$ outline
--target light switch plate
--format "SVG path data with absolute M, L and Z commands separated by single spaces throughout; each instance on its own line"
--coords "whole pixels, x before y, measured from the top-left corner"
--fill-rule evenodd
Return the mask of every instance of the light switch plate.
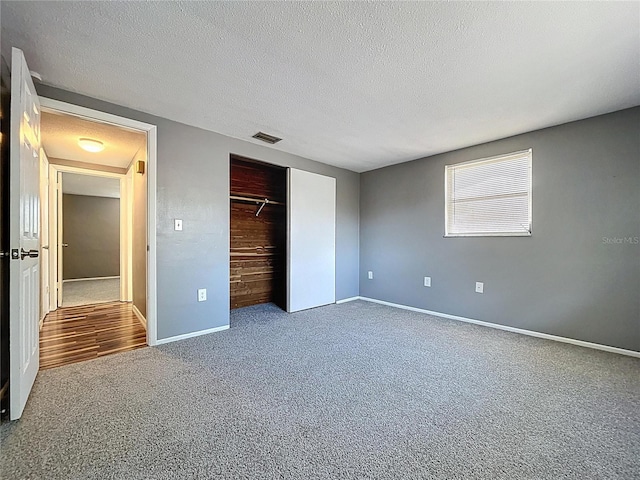
M 175 219 L 174 222 L 174 230 L 177 231 L 182 231 L 182 220 L 180 219 Z
M 373 279 L 373 273 L 372 271 L 368 271 L 368 279 L 371 279 L 369 280 Z
M 484 285 L 483 282 L 476 282 L 475 291 L 477 293 L 483 293 L 483 289 Z
M 431 287 L 431 277 L 425 276 L 424 279 L 424 286 L 427 287 Z

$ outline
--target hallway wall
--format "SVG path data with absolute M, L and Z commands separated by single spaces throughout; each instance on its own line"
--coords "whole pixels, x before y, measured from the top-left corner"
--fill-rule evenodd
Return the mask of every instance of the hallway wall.
M 116 198 L 99 197 L 83 195 L 63 194 L 63 241 L 69 245 L 64 249 L 63 266 L 63 280 L 115 276 L 120 276 L 120 200 Z
M 147 275 L 148 257 L 147 247 L 148 243 L 147 232 L 147 191 L 148 173 L 146 168 L 147 158 L 147 152 L 144 150 L 135 155 L 131 165 L 133 169 L 133 197 L 132 268 L 132 277 L 133 303 L 141 314 L 146 318 L 147 312 Z M 137 160 L 143 161 L 145 165 L 145 171 L 141 174 L 135 171 Z

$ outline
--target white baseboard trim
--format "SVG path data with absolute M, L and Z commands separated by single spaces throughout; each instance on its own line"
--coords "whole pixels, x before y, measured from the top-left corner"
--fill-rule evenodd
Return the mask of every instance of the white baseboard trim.
M 342 304 L 345 303 L 350 302 L 361 299 L 361 297 L 357 296 L 353 297 L 351 297 L 339 300 L 338 300 L 334 303 L 338 304 Z
M 142 315 L 138 308 L 132 302 L 132 308 L 133 312 L 137 317 L 140 322 L 145 329 L 146 331 L 147 327 L 147 322 L 146 318 Z
M 63 280 L 63 283 L 73 282 L 86 281 L 99 280 L 118 279 L 121 277 L 119 276 L 109 276 L 105 277 L 93 277 L 83 278 L 71 279 Z
M 361 296 L 356 298 L 365 301 L 384 305 L 392 307 L 431 315 L 478 325 L 501 330 L 535 337 L 550 340 L 571 344 L 583 347 L 595 349 L 633 357 L 640 358 L 640 352 L 574 339 L 513 327 L 482 321 L 454 315 L 418 308 Z
M 226 330 L 229 329 L 229 325 L 225 325 L 219 327 L 198 331 L 166 338 L 157 340 L 155 345 L 159 345 L 181 340 L 208 334 Z

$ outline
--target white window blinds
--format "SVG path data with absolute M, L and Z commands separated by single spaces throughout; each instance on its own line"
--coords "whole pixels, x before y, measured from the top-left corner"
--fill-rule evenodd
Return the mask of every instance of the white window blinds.
M 445 236 L 531 236 L 531 178 L 532 150 L 526 150 L 505 155 L 445 166 Z

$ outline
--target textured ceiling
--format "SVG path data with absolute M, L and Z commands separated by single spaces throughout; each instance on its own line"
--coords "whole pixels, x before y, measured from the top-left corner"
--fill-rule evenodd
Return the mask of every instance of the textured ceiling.
M 144 148 L 146 141 L 146 134 L 108 124 L 100 123 L 69 115 L 59 114 L 43 111 L 41 118 L 41 132 L 43 148 L 49 157 L 110 166 L 112 167 L 127 168 L 140 148 Z M 78 138 L 89 138 L 103 142 L 105 148 L 100 152 L 94 153 L 88 152 L 79 147 Z
M 120 198 L 120 181 L 115 178 L 109 178 L 87 175 L 63 173 L 62 182 L 62 187 L 63 193 L 68 194 L 82 195 L 103 197 Z
M 2 38 L 5 55 L 10 45 L 23 49 L 31 69 L 39 71 L 45 83 L 253 142 L 250 136 L 259 130 L 284 138 L 274 148 L 359 172 L 640 104 L 640 2 L 89 2 L 2 2 Z

